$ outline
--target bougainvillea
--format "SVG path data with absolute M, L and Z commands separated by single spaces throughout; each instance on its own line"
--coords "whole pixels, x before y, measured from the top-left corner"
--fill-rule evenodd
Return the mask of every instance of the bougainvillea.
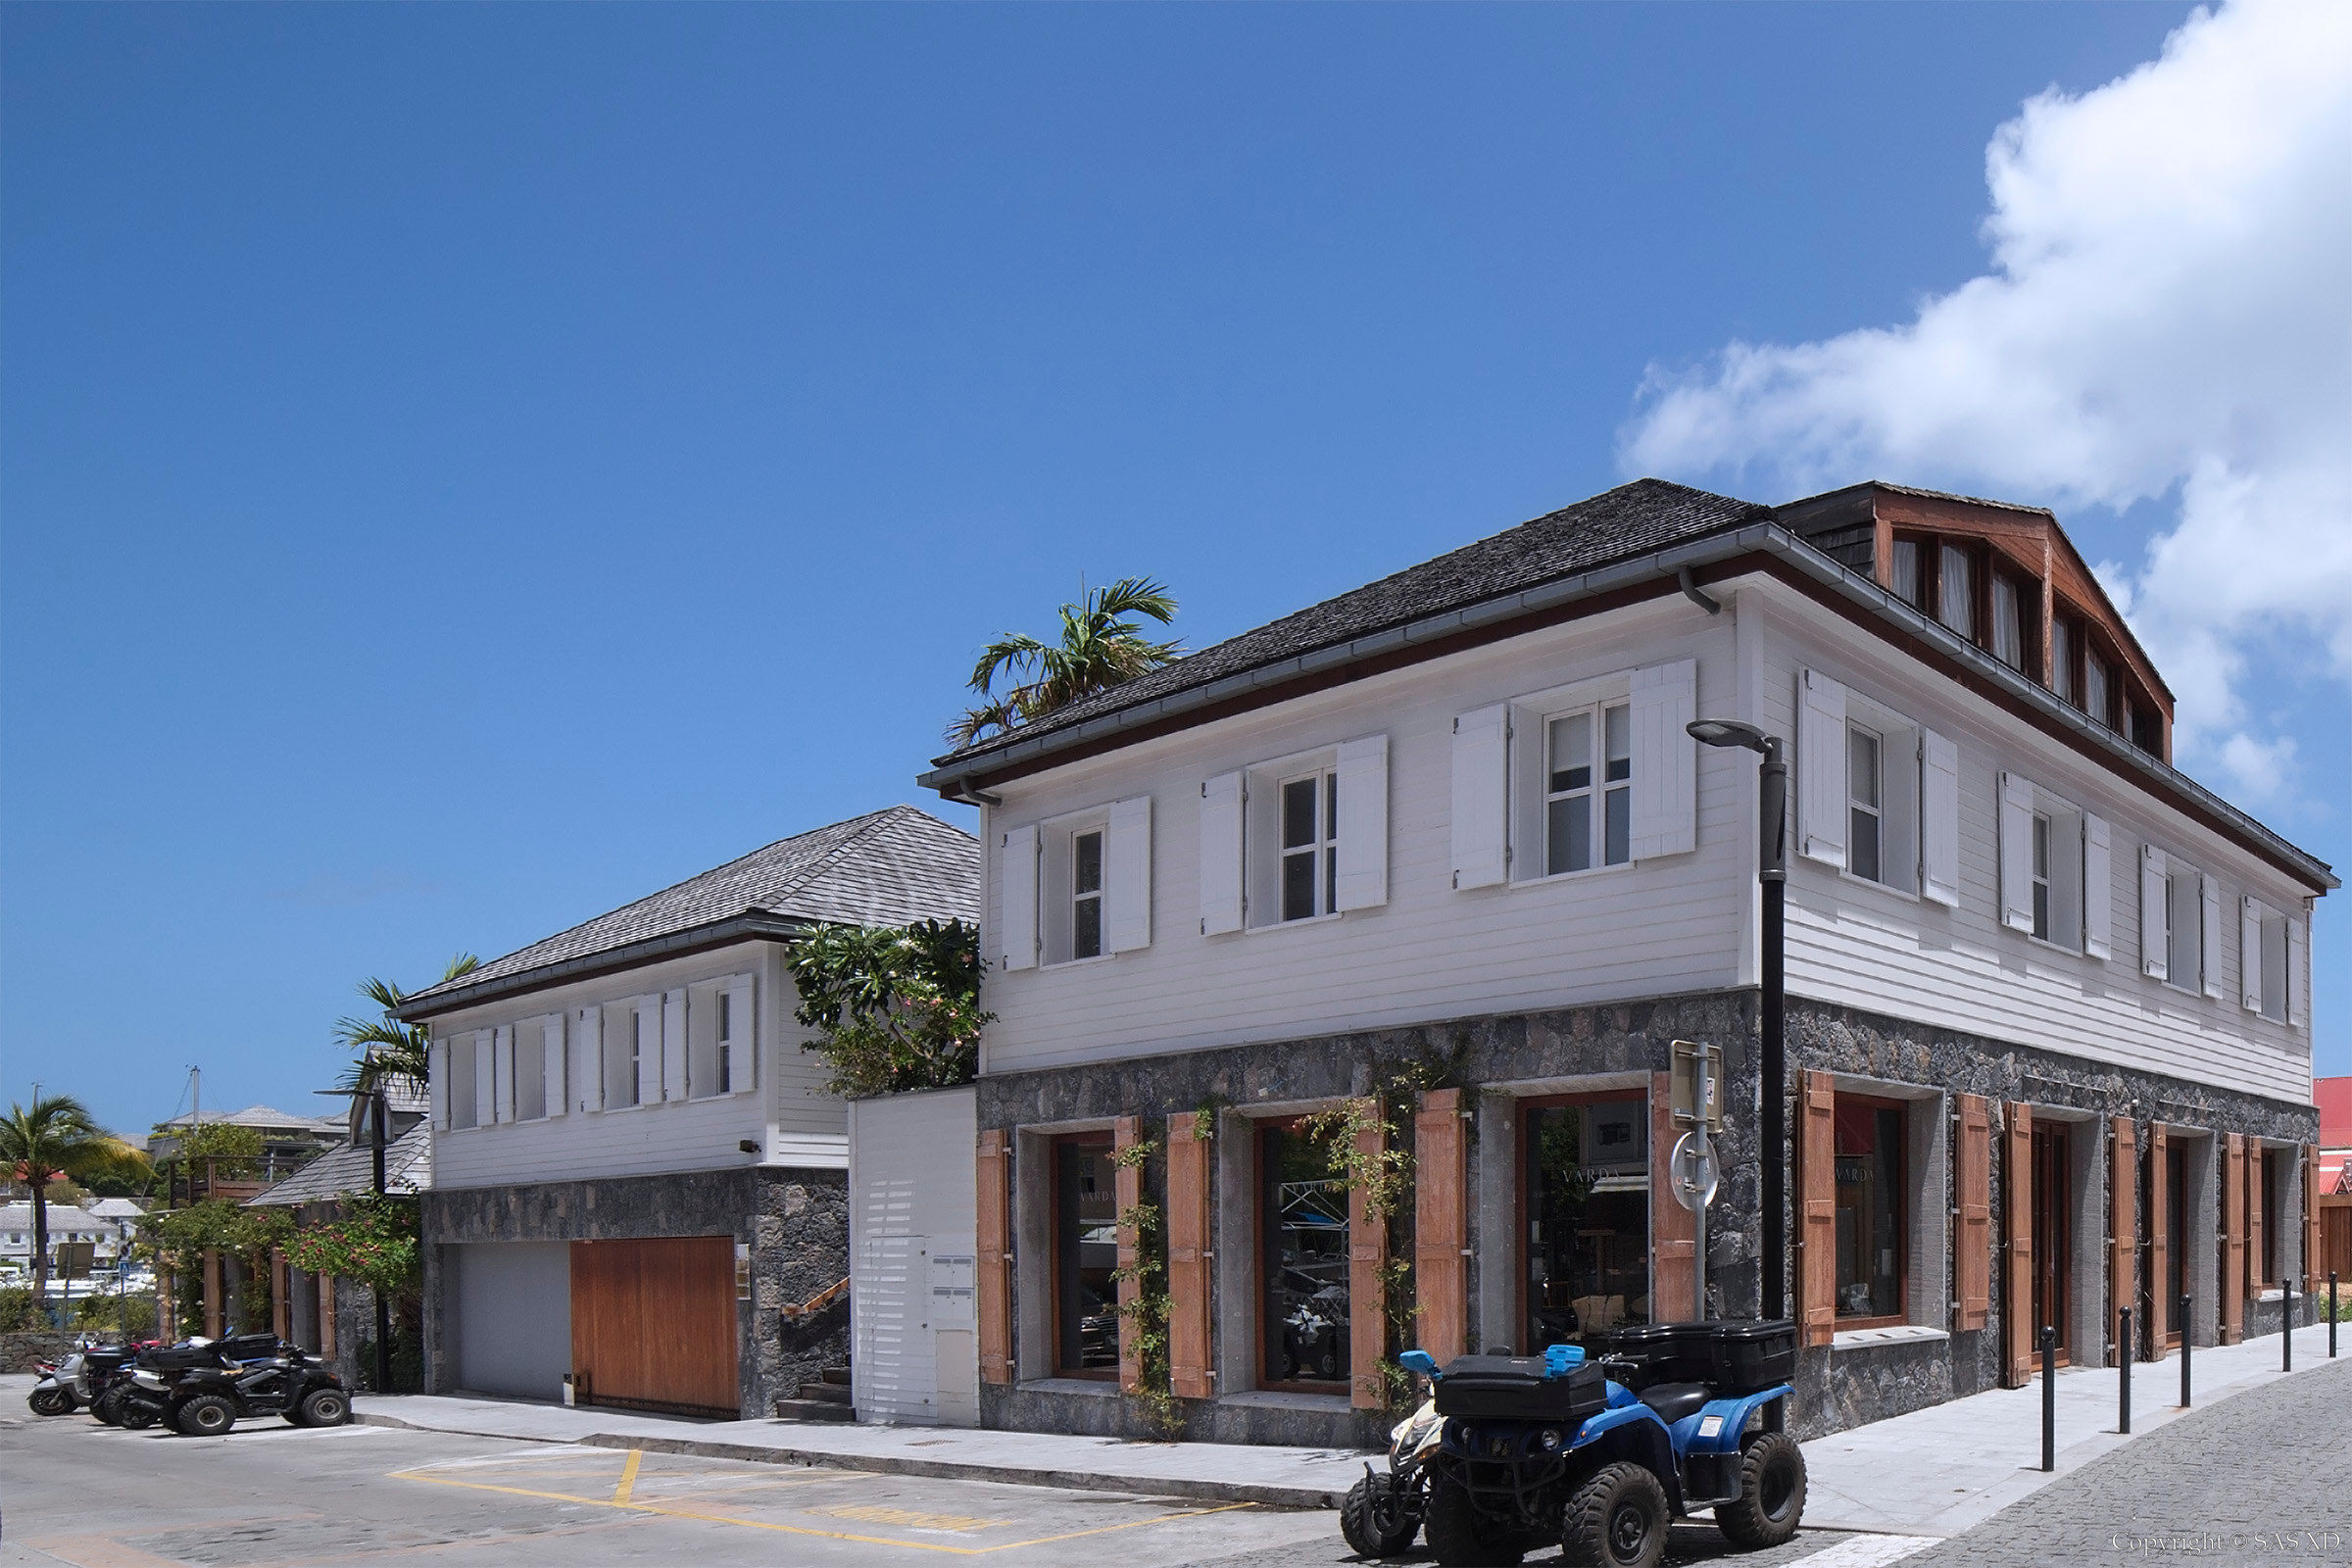
M 348 1200 L 344 1217 L 298 1230 L 282 1248 L 289 1262 L 298 1269 L 353 1280 L 391 1296 L 405 1296 L 416 1290 L 421 1279 L 417 1207 L 413 1200 L 365 1195 Z

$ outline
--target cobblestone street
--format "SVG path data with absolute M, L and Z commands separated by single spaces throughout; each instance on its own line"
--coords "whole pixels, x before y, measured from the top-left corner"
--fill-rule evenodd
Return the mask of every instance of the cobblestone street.
M 2352 1564 L 2352 1357 L 2240 1394 L 2208 1409 L 2198 1410 L 2051 1484 L 1974 1528 L 1909 1560 L 1923 1568 L 2071 1562 Z

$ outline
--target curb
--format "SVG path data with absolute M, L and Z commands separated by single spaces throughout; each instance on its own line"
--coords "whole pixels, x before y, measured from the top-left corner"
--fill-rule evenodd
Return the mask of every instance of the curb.
M 518 1438 L 513 1434 L 441 1426 L 422 1426 L 396 1417 L 354 1410 L 358 1424 L 514 1442 L 570 1445 L 739 1460 L 1023 1486 L 1178 1497 L 1299 1509 L 1336 1509 L 1344 1494 L 1319 1487 L 1175 1478 L 924 1459 L 678 1438 L 594 1433 L 571 1439 Z

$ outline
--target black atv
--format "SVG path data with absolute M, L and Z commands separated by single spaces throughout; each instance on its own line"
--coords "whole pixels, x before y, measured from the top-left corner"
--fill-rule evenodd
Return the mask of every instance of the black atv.
M 277 1415 L 298 1427 L 330 1427 L 346 1423 L 352 1415 L 348 1392 L 331 1364 L 287 1345 L 272 1359 L 189 1368 L 180 1372 L 172 1386 L 168 1421 L 184 1436 L 218 1436 L 229 1432 L 238 1419 Z

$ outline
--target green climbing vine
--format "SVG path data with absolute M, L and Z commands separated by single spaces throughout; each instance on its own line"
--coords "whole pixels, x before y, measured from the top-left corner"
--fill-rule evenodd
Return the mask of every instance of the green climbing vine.
M 1120 1210 L 1116 1223 L 1135 1237 L 1134 1261 L 1112 1271 L 1113 1284 L 1136 1286 L 1134 1298 L 1120 1303 L 1119 1312 L 1126 1319 L 1139 1370 L 1138 1387 L 1129 1396 L 1154 1430 L 1173 1437 L 1183 1426 L 1182 1408 L 1172 1390 L 1169 1328 L 1171 1314 L 1164 1217 L 1160 1207 L 1145 1199 Z M 1114 1152 L 1113 1165 L 1142 1175 L 1158 1145 L 1141 1140 Z

